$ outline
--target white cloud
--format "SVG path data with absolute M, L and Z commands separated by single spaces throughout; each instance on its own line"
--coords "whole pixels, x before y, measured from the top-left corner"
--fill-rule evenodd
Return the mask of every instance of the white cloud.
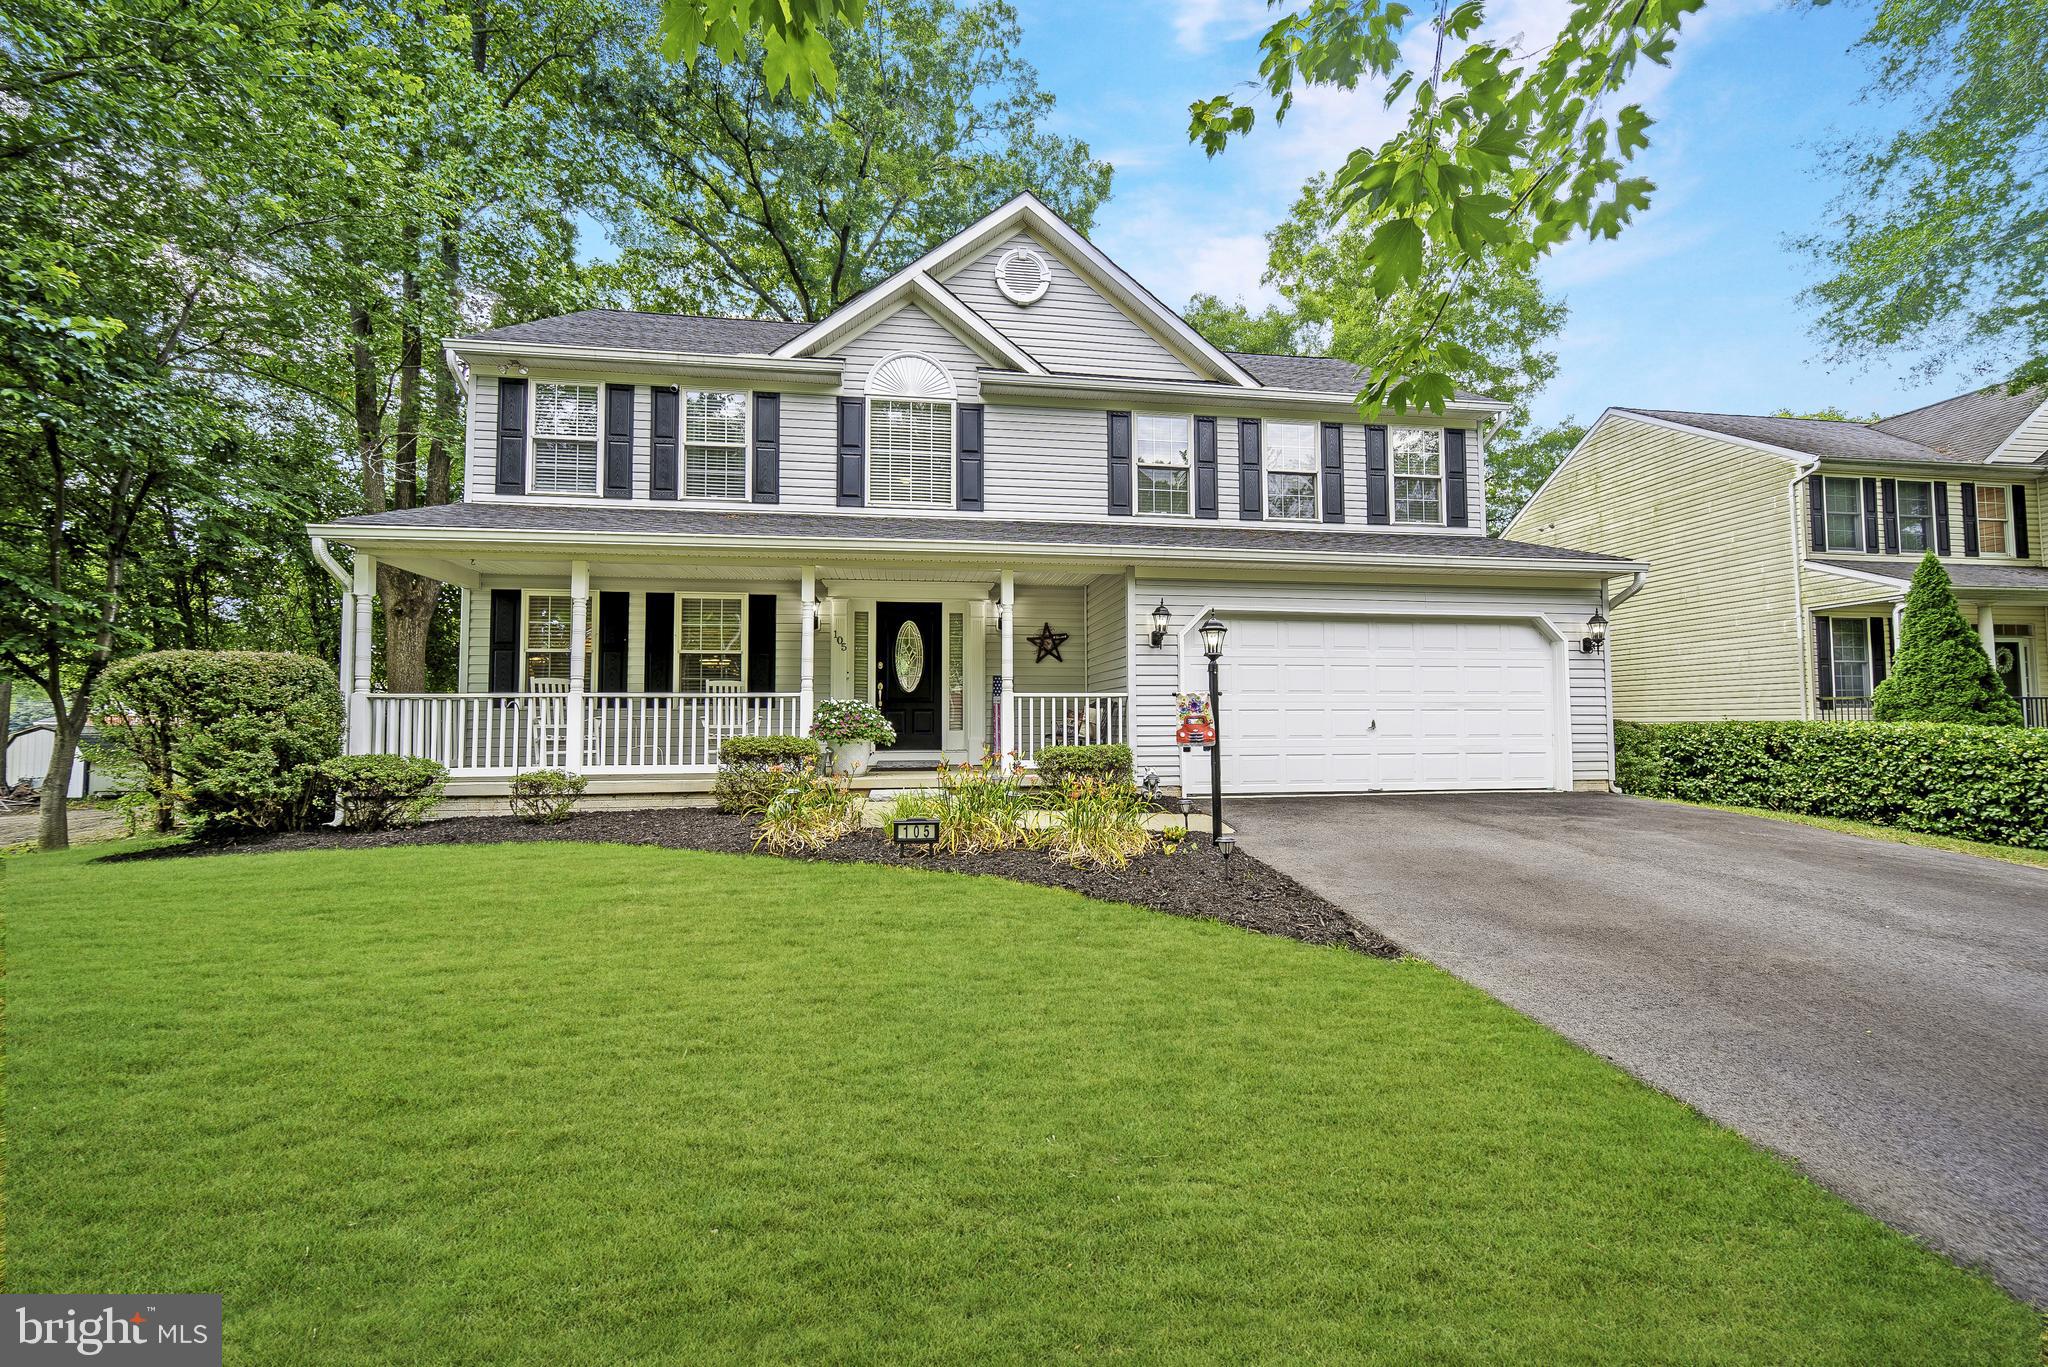
M 1260 31 L 1273 20 L 1263 0 L 1167 0 L 1166 6 L 1177 43 L 1183 51 L 1199 54 L 1206 52 L 1218 41 L 1229 42 Z

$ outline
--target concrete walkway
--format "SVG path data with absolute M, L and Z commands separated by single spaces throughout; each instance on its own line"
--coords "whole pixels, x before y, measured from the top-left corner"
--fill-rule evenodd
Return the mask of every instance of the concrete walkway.
M 1228 809 L 1243 848 L 1288 873 L 1376 930 L 1759 1142 L 1786 1154 L 1843 1196 L 2034 1301 L 2048 1306 L 2048 870 L 1852 836 L 1787 823 L 1606 795 L 1528 794 L 1241 800 Z

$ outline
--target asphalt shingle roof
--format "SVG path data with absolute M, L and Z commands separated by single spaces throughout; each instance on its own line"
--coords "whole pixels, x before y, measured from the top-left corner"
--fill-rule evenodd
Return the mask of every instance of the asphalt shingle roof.
M 666 351 L 726 355 L 766 355 L 812 327 L 808 323 L 594 309 L 507 325 L 478 334 L 465 340 Z
M 1624 558 L 1471 535 L 1325 531 L 1312 528 L 1282 530 L 1213 524 L 1042 522 L 954 517 L 712 510 L 617 503 L 564 505 L 471 501 L 338 519 L 332 526 L 426 530 L 666 535 L 835 539 L 852 538 L 882 542 L 989 542 L 1057 546 L 1299 553 L 1305 558 L 1336 553 L 1457 557 L 1475 561 L 1534 560 L 1611 563 Z
M 1955 453 L 1943 453 L 1861 423 L 1823 420 L 1625 408 L 1616 411 L 1646 416 L 1829 459 L 1898 463 L 1978 463 L 1971 458 Z
M 2016 395 L 2008 394 L 2003 386 L 1994 386 L 1888 417 L 1875 424 L 1876 429 L 1941 451 L 1950 451 L 1970 460 L 1985 461 L 2048 399 L 2048 388 L 2036 388 Z
M 1957 588 L 2018 589 L 2048 590 L 2048 568 L 2014 564 L 1977 564 L 1944 560 L 1943 567 Z M 1910 581 L 1919 564 L 1917 559 L 1884 560 L 1874 559 L 1861 560 L 1814 558 L 1812 564 L 1877 575 L 1903 583 Z

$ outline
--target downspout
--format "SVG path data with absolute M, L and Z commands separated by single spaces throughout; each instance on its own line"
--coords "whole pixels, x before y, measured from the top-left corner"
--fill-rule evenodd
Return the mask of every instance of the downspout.
M 1648 570 L 1638 570 L 1633 573 L 1630 583 L 1618 594 L 1610 597 L 1607 579 L 1600 582 L 1601 614 L 1609 619 L 1608 638 L 1601 660 L 1604 691 L 1608 706 L 1608 791 L 1619 792 L 1614 735 L 1616 716 L 1614 701 L 1613 668 L 1614 643 L 1616 628 L 1612 622 L 1614 612 L 1643 588 L 1648 578 Z
M 1800 714 L 1802 720 L 1811 719 L 1812 704 L 1818 688 L 1818 680 L 1808 687 L 1808 672 L 1811 666 L 1812 652 L 1808 647 L 1803 599 L 1803 546 L 1800 529 L 1799 486 L 1817 471 L 1820 461 L 1817 457 L 1797 467 L 1787 487 L 1788 509 L 1792 555 L 1792 579 L 1795 637 L 1801 687 Z
M 338 658 L 338 682 L 344 705 L 348 706 L 352 679 L 354 622 L 353 595 L 353 577 L 343 569 L 329 550 L 324 538 L 316 535 L 309 538 L 314 559 L 342 586 Z M 342 824 L 343 814 L 338 801 L 334 815 L 328 825 L 338 827 Z
M 1634 573 L 1630 584 L 1611 599 L 1606 606 L 1610 614 L 1624 604 L 1644 587 L 1648 576 L 1648 570 L 1639 570 Z M 1606 588 L 1603 581 L 1603 595 Z

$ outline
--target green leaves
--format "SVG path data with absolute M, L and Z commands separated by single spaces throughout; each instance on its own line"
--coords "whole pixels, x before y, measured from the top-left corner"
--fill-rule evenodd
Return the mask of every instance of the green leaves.
M 671 63 L 692 60 L 700 48 L 709 48 L 721 62 L 737 62 L 747 55 L 750 41 L 759 45 L 763 76 L 772 95 L 787 89 L 792 97 L 806 101 L 821 93 L 829 98 L 837 89 L 838 74 L 832 52 L 830 31 L 835 22 L 858 26 L 866 17 L 866 0 L 664 0 L 659 41 L 661 54 Z
M 1423 231 L 1413 219 L 1393 219 L 1381 225 L 1373 234 L 1367 254 L 1371 263 L 1373 287 L 1384 297 L 1390 295 L 1404 284 L 1417 280 L 1421 274 L 1424 245 Z

